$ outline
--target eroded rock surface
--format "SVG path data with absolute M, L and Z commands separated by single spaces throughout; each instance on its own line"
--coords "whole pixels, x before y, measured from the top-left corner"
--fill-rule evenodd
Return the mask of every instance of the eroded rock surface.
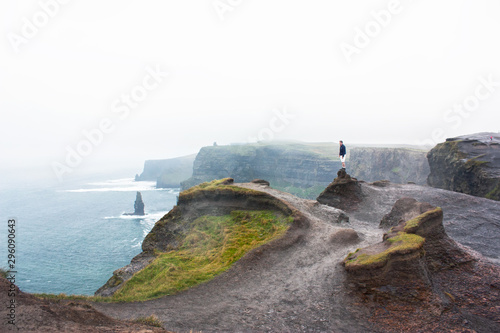
M 317 201 L 324 204 L 349 212 L 355 210 L 360 202 L 364 199 L 361 190 L 361 186 L 357 179 L 353 178 L 348 174 L 346 173 L 345 169 L 340 169 L 337 174 L 337 176 L 332 183 L 328 185 L 326 189 L 318 196 Z
M 421 332 L 438 330 L 442 327 L 450 330 L 494 332 L 500 329 L 500 312 L 498 308 L 489 306 L 500 300 L 498 284 L 500 270 L 498 266 L 483 262 L 477 257 L 448 237 L 443 226 L 443 212 L 441 208 L 431 207 L 427 204 L 420 205 L 405 198 L 405 202 L 412 202 L 407 207 L 407 214 L 414 215 L 415 207 L 426 207 L 426 211 L 421 215 L 400 223 L 384 235 L 382 242 L 360 249 L 348 255 L 343 263 L 348 274 L 348 282 L 360 299 L 373 310 L 372 320 L 388 330 L 415 331 Z M 380 317 L 377 307 L 389 308 L 399 313 L 390 317 Z M 398 211 L 400 216 L 404 216 L 405 212 L 399 199 L 392 211 Z M 435 312 L 439 313 L 439 324 L 426 322 Z M 457 283 L 458 276 L 462 276 L 461 282 Z M 405 315 L 404 312 L 413 312 L 413 315 Z

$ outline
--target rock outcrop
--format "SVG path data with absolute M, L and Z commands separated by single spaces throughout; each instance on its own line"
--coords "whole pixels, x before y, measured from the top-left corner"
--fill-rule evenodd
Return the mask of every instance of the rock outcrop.
M 83 301 L 61 300 L 41 299 L 22 291 L 15 285 L 10 283 L 7 279 L 0 277 L 0 304 L 8 306 L 13 299 L 15 302 L 14 321 L 16 325 L 8 324 L 7 319 L 7 306 L 3 310 L 5 315 L 0 324 L 0 332 L 7 332 L 73 332 L 105 333 L 118 332 L 130 333 L 135 332 L 151 333 L 156 332 L 168 332 L 162 328 L 154 327 L 129 321 L 114 319 L 98 311 L 87 302 Z
M 350 282 L 373 291 L 378 288 L 384 287 L 399 288 L 400 292 L 409 292 L 421 289 L 430 289 L 432 284 L 432 272 L 472 261 L 473 257 L 468 254 L 449 238 L 445 231 L 443 224 L 443 212 L 441 208 L 425 204 L 418 205 L 414 202 L 409 208 L 406 214 L 400 216 L 414 215 L 415 207 L 419 206 L 426 211 L 412 219 L 407 220 L 400 223 L 383 236 L 383 241 L 349 254 L 344 261 L 345 268 L 348 273 Z M 401 201 L 396 209 L 392 209 L 401 211 Z
M 418 216 L 431 209 L 432 207 L 429 203 L 425 203 L 419 202 L 415 199 L 406 197 L 407 198 L 402 198 L 397 201 L 391 211 L 383 217 L 380 223 L 380 228 L 388 228 L 396 226 L 400 223 L 410 220 Z
M 429 185 L 435 187 L 487 198 L 495 200 L 500 200 L 500 135 L 497 133 L 479 133 L 475 134 L 446 139 L 446 142 L 439 144 L 428 153 L 428 159 L 431 171 L 427 181 Z
M 327 143 L 308 144 L 288 143 L 280 144 L 257 144 L 205 147 L 201 149 L 194 162 L 192 177 L 182 183 L 182 190 L 207 181 L 228 177 L 234 178 L 236 182 L 248 182 L 256 178 L 266 179 L 276 188 L 304 198 L 314 199 L 330 183 L 335 173 L 341 166 L 338 156 L 338 145 Z M 406 183 L 410 181 L 424 185 L 429 171 L 426 156 L 426 151 L 406 148 L 375 148 L 348 147 L 347 168 L 352 175 L 361 177 L 366 181 L 376 181 L 384 178 L 395 183 Z
M 361 304 L 370 309 L 371 315 L 369 320 L 376 323 L 381 331 L 435 332 L 444 330 L 466 332 L 497 332 L 500 328 L 500 309 L 491 305 L 500 301 L 500 291 L 499 268 L 473 253 L 448 237 L 443 225 L 443 209 L 426 204 L 422 204 L 423 209 L 430 208 L 421 215 L 399 224 L 384 235 L 382 242 L 357 250 L 346 257 L 343 262 L 347 275 L 346 284 L 359 299 L 353 304 Z M 410 204 L 407 214 L 403 213 L 399 202 L 399 207 L 392 212 L 399 211 L 401 216 L 414 215 L 416 203 Z
M 326 189 L 318 196 L 317 201 L 320 203 L 324 204 L 349 212 L 355 210 L 357 206 L 363 199 L 363 197 L 360 184 L 356 178 L 352 178 L 344 169 L 340 169 L 337 174 L 337 176 L 332 183 L 328 185 Z
M 142 196 L 140 192 L 137 192 L 136 195 L 136 199 L 134 205 L 134 213 L 126 213 L 123 215 L 132 215 L 143 216 L 145 215 L 145 211 L 144 210 L 145 206 L 143 201 Z

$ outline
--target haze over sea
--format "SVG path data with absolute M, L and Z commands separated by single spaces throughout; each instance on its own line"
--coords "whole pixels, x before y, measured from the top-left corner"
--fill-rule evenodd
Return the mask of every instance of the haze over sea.
M 23 291 L 35 293 L 59 293 L 91 295 L 111 277 L 113 271 L 130 263 L 131 259 L 141 251 L 141 245 L 144 238 L 158 220 L 175 205 L 179 189 L 155 189 L 155 182 L 136 182 L 131 178 L 116 179 L 108 176 L 96 175 L 49 186 L 40 184 L 33 184 L 15 187 L 3 184 L 0 190 L 0 209 L 1 227 L 0 252 L 2 256 L 0 267 L 7 268 L 7 222 L 9 218 L 17 218 L 16 237 L 16 282 Z M 141 192 L 145 206 L 146 215 L 142 217 L 132 216 L 124 216 L 123 213 L 132 213 L 137 190 Z

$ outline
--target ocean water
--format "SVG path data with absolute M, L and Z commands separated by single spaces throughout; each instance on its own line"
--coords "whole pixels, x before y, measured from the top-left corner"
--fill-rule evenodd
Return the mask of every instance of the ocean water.
M 7 268 L 7 222 L 9 218 L 15 217 L 17 221 L 16 234 L 16 282 L 23 291 L 34 293 L 57 293 L 91 295 L 111 277 L 113 271 L 130 263 L 131 259 L 141 251 L 141 245 L 144 238 L 158 220 L 168 212 L 175 204 L 179 189 L 155 189 L 155 182 L 136 182 L 131 178 L 113 179 L 96 176 L 52 186 L 31 186 L 0 188 L 0 251 L 2 255 L 0 267 Z M 141 192 L 145 206 L 146 215 L 142 217 L 124 216 L 123 213 L 132 213 L 137 190 Z

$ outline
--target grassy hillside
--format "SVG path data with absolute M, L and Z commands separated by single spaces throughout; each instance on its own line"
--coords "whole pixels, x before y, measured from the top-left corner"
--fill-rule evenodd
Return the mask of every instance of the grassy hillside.
M 235 262 L 249 251 L 274 239 L 284 234 L 292 220 L 291 216 L 287 218 L 276 216 L 272 211 L 234 211 L 230 214 L 223 216 L 203 216 L 197 219 L 192 223 L 192 227 L 183 240 L 182 245 L 178 250 L 162 253 L 147 267 L 133 276 L 111 299 L 115 301 L 134 301 L 150 299 L 179 292 L 209 280 L 228 269 Z

